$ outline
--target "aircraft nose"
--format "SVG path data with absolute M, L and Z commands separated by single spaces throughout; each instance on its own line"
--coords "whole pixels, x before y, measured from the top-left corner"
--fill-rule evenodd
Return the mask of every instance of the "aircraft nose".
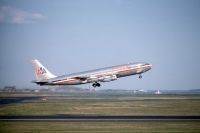
M 152 70 L 153 65 L 151 64 L 149 64 L 149 66 Z
M 146 64 L 146 66 L 150 69 L 152 69 L 152 64 Z

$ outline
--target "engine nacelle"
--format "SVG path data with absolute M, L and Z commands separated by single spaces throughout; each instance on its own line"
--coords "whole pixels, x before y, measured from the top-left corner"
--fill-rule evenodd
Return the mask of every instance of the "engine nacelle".
M 99 80 L 102 82 L 107 82 L 117 80 L 117 79 L 116 75 L 112 75 L 108 76 L 101 77 L 103 78 Z
M 88 78 L 86 82 L 92 83 L 93 82 L 98 82 L 99 80 L 99 78 L 97 77 L 92 77 L 94 76 L 90 77 L 89 80 Z

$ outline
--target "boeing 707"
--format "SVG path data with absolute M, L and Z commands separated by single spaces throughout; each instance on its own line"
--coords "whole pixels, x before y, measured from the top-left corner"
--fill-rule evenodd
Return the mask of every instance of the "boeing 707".
M 152 67 L 152 65 L 147 63 L 132 63 L 120 65 L 109 67 L 103 68 L 87 71 L 76 73 L 59 76 L 56 76 L 54 75 L 49 71 L 37 60 L 34 60 L 32 61 L 35 72 L 36 80 L 33 81 L 33 83 L 35 83 L 39 85 L 77 85 L 82 84 L 91 83 L 93 87 L 99 87 L 102 85 L 99 83 L 103 82 L 107 82 L 116 80 L 119 78 L 132 75 L 139 75 L 139 78 L 142 78 L 142 73 L 143 73 L 151 69 Z

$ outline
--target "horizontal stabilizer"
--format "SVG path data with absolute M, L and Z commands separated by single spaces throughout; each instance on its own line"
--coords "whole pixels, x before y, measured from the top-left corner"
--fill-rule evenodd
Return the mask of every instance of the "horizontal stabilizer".
M 39 85 L 45 85 L 49 82 L 43 81 L 32 81 L 32 83 L 35 83 Z

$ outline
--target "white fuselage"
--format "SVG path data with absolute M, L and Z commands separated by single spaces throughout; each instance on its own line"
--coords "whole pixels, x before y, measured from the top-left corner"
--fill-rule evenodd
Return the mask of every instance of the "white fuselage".
M 88 71 L 66 75 L 60 76 L 42 81 L 43 82 L 34 82 L 41 85 L 75 85 L 88 83 L 101 82 L 107 82 L 115 80 L 118 78 L 126 76 L 134 75 L 138 74 L 140 75 L 145 72 L 151 69 L 152 67 L 152 65 L 147 63 L 129 63 L 131 64 L 127 64 L 109 67 L 99 69 Z

